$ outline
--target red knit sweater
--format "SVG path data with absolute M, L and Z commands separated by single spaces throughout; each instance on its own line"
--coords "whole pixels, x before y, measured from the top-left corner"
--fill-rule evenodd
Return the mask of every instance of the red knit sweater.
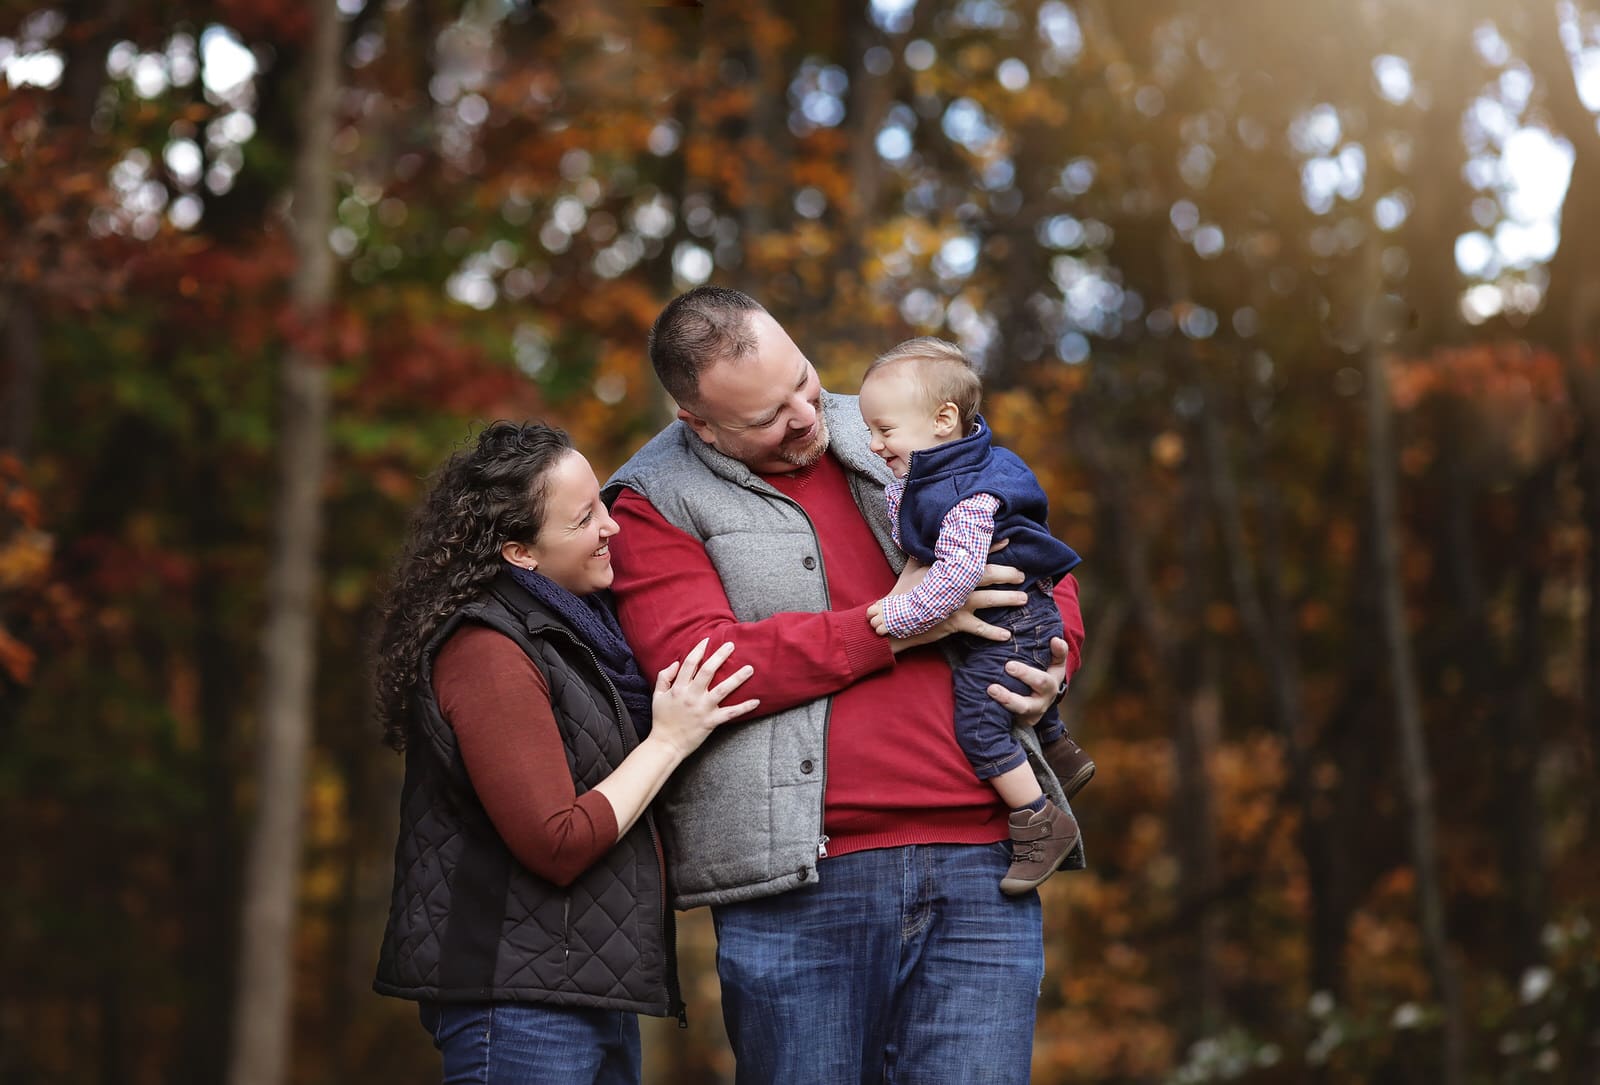
M 764 714 L 833 694 L 827 741 L 824 825 L 830 855 L 913 843 L 985 843 L 1007 839 L 1006 811 L 991 786 L 978 780 L 956 742 L 950 669 L 936 645 L 895 654 L 870 628 L 865 608 L 891 591 L 897 578 L 852 498 L 844 470 L 831 454 L 810 468 L 762 478 L 803 507 L 818 532 L 832 609 L 822 613 L 781 613 L 760 621 L 738 623 L 703 545 L 668 523 L 640 494 L 624 490 L 611 512 L 621 529 L 611 542 L 619 620 L 646 676 L 651 676 L 708 636 L 713 648 L 731 638 L 737 647 L 723 674 L 749 662 L 756 673 L 734 696 L 760 698 Z M 1075 579 L 1066 576 L 1056 590 L 1070 648 L 1069 673 L 1078 666 L 1083 636 Z

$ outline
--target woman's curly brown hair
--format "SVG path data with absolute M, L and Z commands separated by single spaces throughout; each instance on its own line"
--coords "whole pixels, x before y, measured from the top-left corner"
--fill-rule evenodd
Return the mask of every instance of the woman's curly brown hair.
M 430 491 L 412 519 L 408 538 L 381 606 L 374 673 L 376 712 L 388 746 L 403 752 L 407 742 L 413 695 L 420 676 L 423 650 L 445 621 L 466 603 L 477 597 L 501 570 L 501 548 L 506 541 L 533 542 L 543 522 L 547 472 L 574 447 L 565 431 L 538 423 L 520 424 L 497 420 L 479 435 L 475 447 L 456 452 L 431 479 Z

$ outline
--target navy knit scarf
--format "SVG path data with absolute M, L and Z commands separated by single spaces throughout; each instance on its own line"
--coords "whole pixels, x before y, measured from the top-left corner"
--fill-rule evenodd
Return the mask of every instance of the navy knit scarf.
M 612 611 L 609 591 L 602 591 L 582 596 L 575 595 L 544 575 L 506 562 L 506 566 L 515 580 L 539 601 L 557 614 L 562 620 L 595 655 L 602 669 L 617 690 L 640 738 L 649 733 L 651 725 L 652 684 L 645 679 Z

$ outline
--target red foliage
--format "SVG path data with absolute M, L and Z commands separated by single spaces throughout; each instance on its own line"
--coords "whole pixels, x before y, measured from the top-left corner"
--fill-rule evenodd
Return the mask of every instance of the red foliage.
M 311 15 L 309 6 L 296 0 L 219 0 L 219 19 L 234 29 L 247 41 L 261 40 L 284 44 L 304 45 L 310 36 Z
M 1475 419 L 1477 436 L 1489 445 L 1500 448 L 1513 464 L 1523 469 L 1560 453 L 1574 425 L 1563 361 L 1555 352 L 1520 341 L 1504 341 L 1441 349 L 1422 359 L 1390 359 L 1391 394 L 1397 410 L 1414 412 L 1428 402 L 1450 399 L 1465 403 Z M 1401 456 L 1413 468 L 1425 467 L 1432 451 L 1413 449 Z

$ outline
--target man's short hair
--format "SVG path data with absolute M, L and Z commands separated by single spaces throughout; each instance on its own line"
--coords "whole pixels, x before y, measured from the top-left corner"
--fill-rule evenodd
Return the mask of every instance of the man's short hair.
M 665 391 L 681 406 L 691 406 L 699 400 L 698 385 L 701 373 L 715 363 L 745 359 L 754 353 L 758 343 L 749 318 L 752 313 L 766 311 L 759 303 L 739 290 L 703 285 L 674 298 L 657 317 L 648 337 L 647 347 L 651 363 Z
M 904 366 L 919 390 L 927 410 L 931 413 L 947 402 L 956 405 L 959 417 L 959 432 L 964 435 L 969 431 L 981 405 L 982 386 L 981 379 L 958 345 L 933 337 L 918 337 L 898 344 L 875 359 L 864 373 L 863 381 L 879 370 L 892 366 Z

